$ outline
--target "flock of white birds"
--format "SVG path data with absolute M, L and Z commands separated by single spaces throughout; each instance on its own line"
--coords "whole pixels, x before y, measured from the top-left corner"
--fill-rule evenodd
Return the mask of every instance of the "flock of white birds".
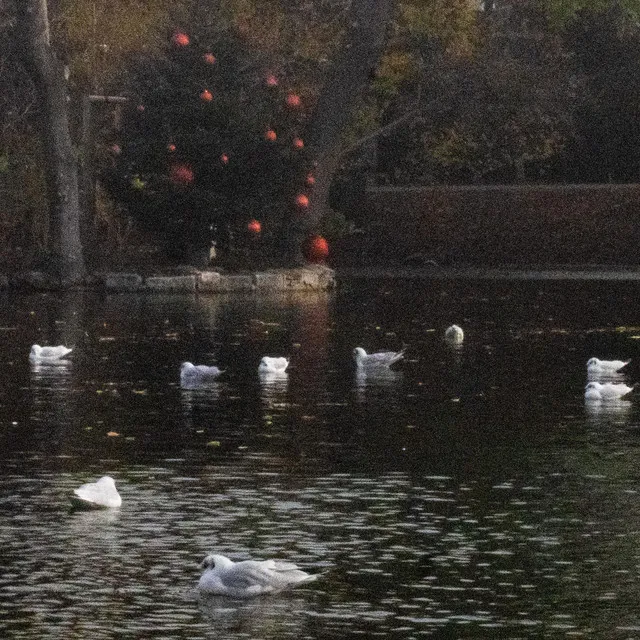
M 224 595 L 239 598 L 248 598 L 269 593 L 276 593 L 295 586 L 316 580 L 318 576 L 310 574 L 300 569 L 293 563 L 276 560 L 255 561 L 251 560 L 236 562 L 222 555 L 214 554 L 206 557 L 200 565 L 204 570 L 198 584 L 199 591 L 206 594 Z M 103 476 L 95 482 L 84 484 L 74 490 L 70 499 L 74 507 L 88 509 L 106 509 L 119 508 L 123 503 L 112 476 Z M 362 348 L 357 346 L 353 352 L 354 360 L 359 371 L 374 371 L 384 368 L 389 368 L 404 357 L 404 351 L 368 353 Z M 191 388 L 216 380 L 224 371 L 215 366 L 195 365 L 190 362 L 183 362 L 180 367 L 180 382 L 182 387 Z M 32 363 L 60 363 L 73 350 L 65 346 L 41 346 L 36 344 L 31 347 L 29 359 Z M 286 357 L 265 357 L 259 362 L 258 373 L 262 376 L 285 376 L 289 361 Z M 445 331 L 444 338 L 449 344 L 458 345 L 463 342 L 464 336 L 462 329 L 455 324 Z
M 588 382 L 585 388 L 585 400 L 589 402 L 609 402 L 629 399 L 636 390 L 636 385 L 630 386 L 622 382 L 615 382 L 612 380 L 623 374 L 626 367 L 631 361 L 613 360 L 603 360 L 593 357 L 588 360 L 587 367 Z

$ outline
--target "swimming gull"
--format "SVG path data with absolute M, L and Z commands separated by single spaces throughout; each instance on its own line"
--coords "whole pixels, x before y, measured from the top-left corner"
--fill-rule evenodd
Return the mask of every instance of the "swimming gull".
M 597 373 L 610 374 L 615 373 L 630 363 L 632 361 L 612 360 L 601 360 L 595 357 L 591 357 L 587 362 L 587 369 L 589 373 Z
M 598 400 L 603 401 L 624 399 L 629 397 L 631 393 L 635 390 L 636 385 L 631 387 L 622 383 L 610 383 L 589 382 L 585 388 L 585 400 Z
M 399 352 L 381 352 L 369 354 L 361 347 L 356 347 L 353 351 L 353 356 L 358 368 L 385 367 L 389 367 L 404 357 L 404 350 Z
M 217 367 L 218 366 L 195 365 L 190 362 L 182 362 L 180 369 L 180 381 L 182 386 L 192 386 L 212 381 L 219 377 L 224 372 Z
M 114 480 L 109 476 L 104 476 L 95 482 L 84 484 L 74 490 L 74 494 L 71 498 L 72 503 L 76 506 L 88 508 L 116 508 L 121 506 L 122 500 L 116 488 Z
M 29 359 L 32 362 L 51 362 L 56 361 L 62 358 L 73 350 L 63 345 L 53 346 L 41 346 L 35 343 L 31 348 Z
M 289 360 L 284 357 L 270 357 L 266 356 L 261 359 L 258 369 L 259 373 L 275 373 L 279 374 L 285 372 L 289 364 Z
M 222 555 L 215 554 L 206 556 L 201 565 L 205 570 L 199 581 L 198 587 L 202 593 L 224 595 L 239 598 L 248 598 L 264 594 L 275 593 L 306 583 L 316 580 L 318 576 L 309 574 L 299 569 L 295 564 L 276 560 L 255 561 L 251 560 L 242 561 L 236 563 Z
M 461 327 L 455 324 L 447 328 L 444 334 L 444 338 L 448 343 L 453 344 L 461 344 L 464 339 L 464 333 Z

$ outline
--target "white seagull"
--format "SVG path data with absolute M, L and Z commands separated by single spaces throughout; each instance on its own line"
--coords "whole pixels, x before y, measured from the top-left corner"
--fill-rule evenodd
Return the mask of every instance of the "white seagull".
M 259 373 L 274 374 L 281 374 L 285 372 L 289 364 L 289 360 L 284 357 L 270 357 L 266 356 L 261 359 L 258 369 Z
M 71 497 L 71 501 L 75 506 L 87 508 L 116 508 L 121 506 L 122 500 L 116 488 L 114 480 L 109 476 L 104 476 L 95 482 L 85 484 L 74 490 L 74 496 Z
M 212 381 L 219 377 L 224 372 L 216 366 L 198 365 L 194 365 L 190 362 L 182 362 L 180 369 L 180 378 L 181 386 L 196 386 L 200 384 Z
M 444 335 L 444 339 L 450 344 L 461 344 L 464 339 L 464 333 L 461 327 L 454 324 L 446 329 Z
M 235 563 L 224 555 L 207 555 L 201 564 L 205 570 L 200 579 L 198 585 L 200 591 L 207 594 L 224 595 L 239 598 L 248 598 L 269 593 L 276 593 L 317 579 L 317 575 L 311 575 L 299 569 L 295 564 L 276 560 L 257 561 L 248 560 Z
M 364 368 L 389 367 L 404 357 L 404 350 L 399 352 L 381 352 L 369 354 L 361 347 L 356 347 L 353 351 L 353 356 L 357 366 L 359 369 Z
M 632 361 L 627 361 L 617 360 L 601 360 L 595 357 L 591 357 L 587 362 L 587 367 L 588 373 L 612 374 L 617 372 Z
M 32 362 L 53 362 L 59 360 L 71 352 L 73 350 L 63 345 L 55 346 L 41 346 L 35 343 L 31 348 L 29 359 Z
M 635 390 L 636 385 L 631 387 L 622 383 L 610 383 L 589 382 L 585 388 L 585 400 L 606 401 L 625 399 Z

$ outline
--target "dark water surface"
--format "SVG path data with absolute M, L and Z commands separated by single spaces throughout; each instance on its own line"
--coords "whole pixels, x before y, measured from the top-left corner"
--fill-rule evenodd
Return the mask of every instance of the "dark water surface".
M 555 637 L 640 638 L 640 410 L 635 403 L 584 406 L 587 358 L 634 357 L 640 381 L 640 282 L 423 280 L 362 282 L 353 279 L 333 294 L 271 297 L 0 294 L 0 638 L 154 639 L 525 638 Z M 292 592 L 247 602 L 221 598 L 199 599 L 195 590 L 203 556 L 214 551 L 234 559 L 286 557 L 322 578 Z M 114 476 L 124 502 L 118 510 L 71 513 L 68 500 L 73 488 L 106 474 Z M 369 350 L 408 348 L 403 372 L 360 378 L 352 368 L 351 349 L 359 345 Z M 225 376 L 206 389 L 180 390 L 178 368 L 184 360 L 226 368 Z M 72 359 L 58 366 L 30 366 L 27 357 L 31 343 L 74 345 Z M 260 381 L 256 371 L 261 355 L 290 355 L 288 378 Z M 465 345 L 455 350 L 442 343 L 443 330 L 454 321 L 465 329 Z

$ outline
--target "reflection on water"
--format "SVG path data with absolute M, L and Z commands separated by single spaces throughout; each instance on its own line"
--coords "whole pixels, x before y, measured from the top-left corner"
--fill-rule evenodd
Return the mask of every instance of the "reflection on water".
M 640 625 L 637 611 L 638 451 L 638 404 L 630 401 L 591 403 L 584 400 L 587 358 L 610 354 L 639 361 L 637 283 L 462 281 L 349 282 L 333 295 L 263 296 L 4 295 L 0 311 L 0 546 L 4 552 L 0 582 L 0 636 L 14 638 L 133 638 L 300 639 L 456 637 L 633 637 Z M 287 558 L 322 578 L 291 592 L 248 602 L 198 597 L 199 562 L 212 551 L 235 559 Z M 72 512 L 68 498 L 75 487 L 108 473 L 115 479 L 124 504 L 117 510 Z M 406 357 L 399 371 L 356 372 L 350 353 L 360 343 L 376 351 L 406 347 Z M 215 362 L 227 372 L 217 381 L 192 389 L 180 389 L 178 371 L 182 361 Z M 67 363 L 30 366 L 27 357 L 32 343 L 76 345 Z M 290 354 L 291 364 L 284 376 L 258 376 L 257 365 L 264 353 Z M 455 319 L 465 328 L 466 342 L 454 350 L 442 340 L 442 330 Z M 635 381 L 631 372 L 619 378 L 629 384 Z

